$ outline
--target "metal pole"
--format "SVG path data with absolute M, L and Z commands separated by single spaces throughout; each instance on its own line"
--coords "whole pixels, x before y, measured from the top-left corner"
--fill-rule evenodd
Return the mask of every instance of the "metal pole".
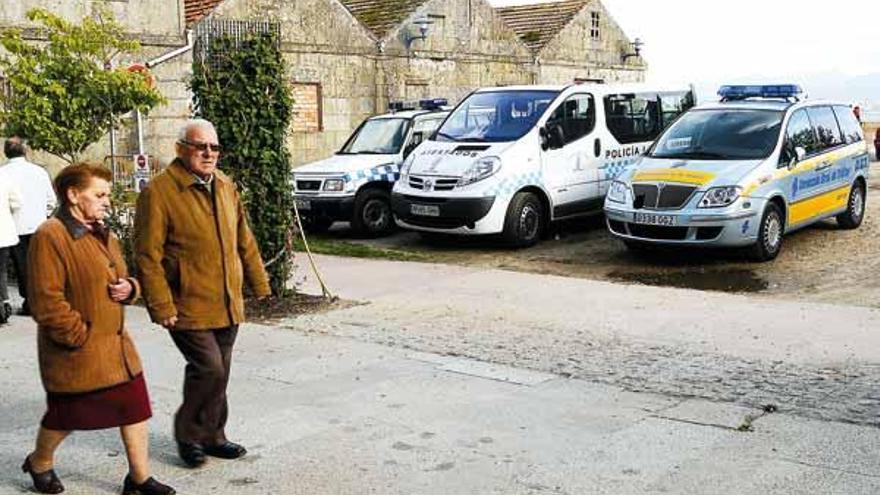
M 111 169 L 114 182 L 118 180 L 117 174 L 116 151 L 116 139 L 115 128 L 111 125 L 110 132 L 110 140 L 111 162 Z
M 143 156 L 144 152 L 143 131 L 143 123 L 142 114 L 140 110 L 136 108 L 135 113 L 137 125 L 138 154 Z

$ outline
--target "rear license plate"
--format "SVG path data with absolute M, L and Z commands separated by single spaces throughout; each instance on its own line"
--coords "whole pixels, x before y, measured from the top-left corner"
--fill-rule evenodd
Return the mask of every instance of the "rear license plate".
M 296 205 L 298 209 L 303 210 L 310 210 L 311 208 L 311 204 L 310 200 L 306 199 L 295 199 Z
M 425 216 L 438 217 L 440 213 L 439 210 L 439 206 L 431 205 L 411 204 L 411 213 L 415 215 Z
M 671 215 L 663 215 L 650 213 L 636 212 L 634 214 L 634 223 L 661 226 L 675 226 L 675 217 Z

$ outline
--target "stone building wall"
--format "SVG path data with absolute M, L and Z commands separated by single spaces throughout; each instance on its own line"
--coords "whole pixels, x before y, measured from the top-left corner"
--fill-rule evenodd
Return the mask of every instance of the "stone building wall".
M 288 67 L 288 80 L 297 96 L 296 117 L 289 134 L 288 142 L 294 166 L 326 157 L 341 147 L 354 128 L 366 117 L 385 111 L 390 100 L 447 97 L 453 104 L 477 87 L 528 83 L 565 84 L 579 78 L 613 81 L 642 81 L 645 66 L 631 58 L 625 66 L 620 63 L 621 44 L 628 40 L 598 0 L 594 4 L 602 19 L 601 40 L 590 41 L 591 7 L 583 11 L 535 56 L 485 0 L 428 0 L 386 34 L 377 35 L 358 20 L 337 0 L 224 0 L 211 14 L 208 20 L 268 20 L 281 25 L 283 55 Z M 143 43 L 144 51 L 138 58 L 120 64 L 148 60 L 185 44 L 184 0 L 128 0 L 122 3 L 93 0 L 6 0 L 0 14 L 0 27 L 26 27 L 25 11 L 39 5 L 77 21 L 95 4 L 107 5 L 121 22 Z M 192 54 L 187 52 L 152 69 L 160 90 L 169 101 L 143 118 L 144 149 L 160 167 L 172 160 L 178 128 L 192 111 L 188 81 L 192 74 Z M 133 118 L 118 134 L 117 155 L 131 155 L 138 150 Z M 427 39 L 406 42 L 407 37 L 417 33 L 413 20 L 427 16 L 432 22 Z M 102 160 L 109 155 L 109 144 L 106 138 L 89 149 L 88 158 Z M 50 158 L 39 157 L 56 167 L 61 163 Z

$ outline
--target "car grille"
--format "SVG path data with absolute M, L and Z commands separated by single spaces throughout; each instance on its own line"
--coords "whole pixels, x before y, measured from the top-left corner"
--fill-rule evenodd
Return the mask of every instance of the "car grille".
M 633 192 L 635 197 L 634 208 L 659 209 L 678 209 L 683 207 L 691 197 L 697 187 L 690 186 L 665 184 L 661 189 L 657 184 L 633 184 Z
M 448 191 L 454 189 L 458 182 L 458 178 L 446 177 L 439 177 L 429 176 L 431 177 L 409 176 L 409 186 L 415 189 L 432 191 Z
M 296 190 L 303 191 L 319 191 L 321 186 L 321 180 L 296 180 Z

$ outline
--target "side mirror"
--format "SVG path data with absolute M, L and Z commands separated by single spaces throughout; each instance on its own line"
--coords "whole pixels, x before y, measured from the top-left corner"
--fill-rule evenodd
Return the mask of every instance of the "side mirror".
M 562 127 L 560 124 L 556 124 L 549 128 L 548 133 L 548 141 L 550 149 L 555 149 L 562 148 L 565 143 L 564 132 Z
M 806 150 L 802 147 L 799 146 L 794 148 L 793 152 L 789 154 L 789 160 L 787 165 L 789 169 L 794 168 L 797 164 L 803 160 L 806 155 Z
M 539 129 L 539 133 L 541 144 L 541 148 L 544 152 L 549 149 L 549 140 L 548 133 L 546 127 L 542 127 Z
M 411 139 L 404 149 L 403 157 L 406 158 L 423 140 L 423 132 L 414 132 Z

